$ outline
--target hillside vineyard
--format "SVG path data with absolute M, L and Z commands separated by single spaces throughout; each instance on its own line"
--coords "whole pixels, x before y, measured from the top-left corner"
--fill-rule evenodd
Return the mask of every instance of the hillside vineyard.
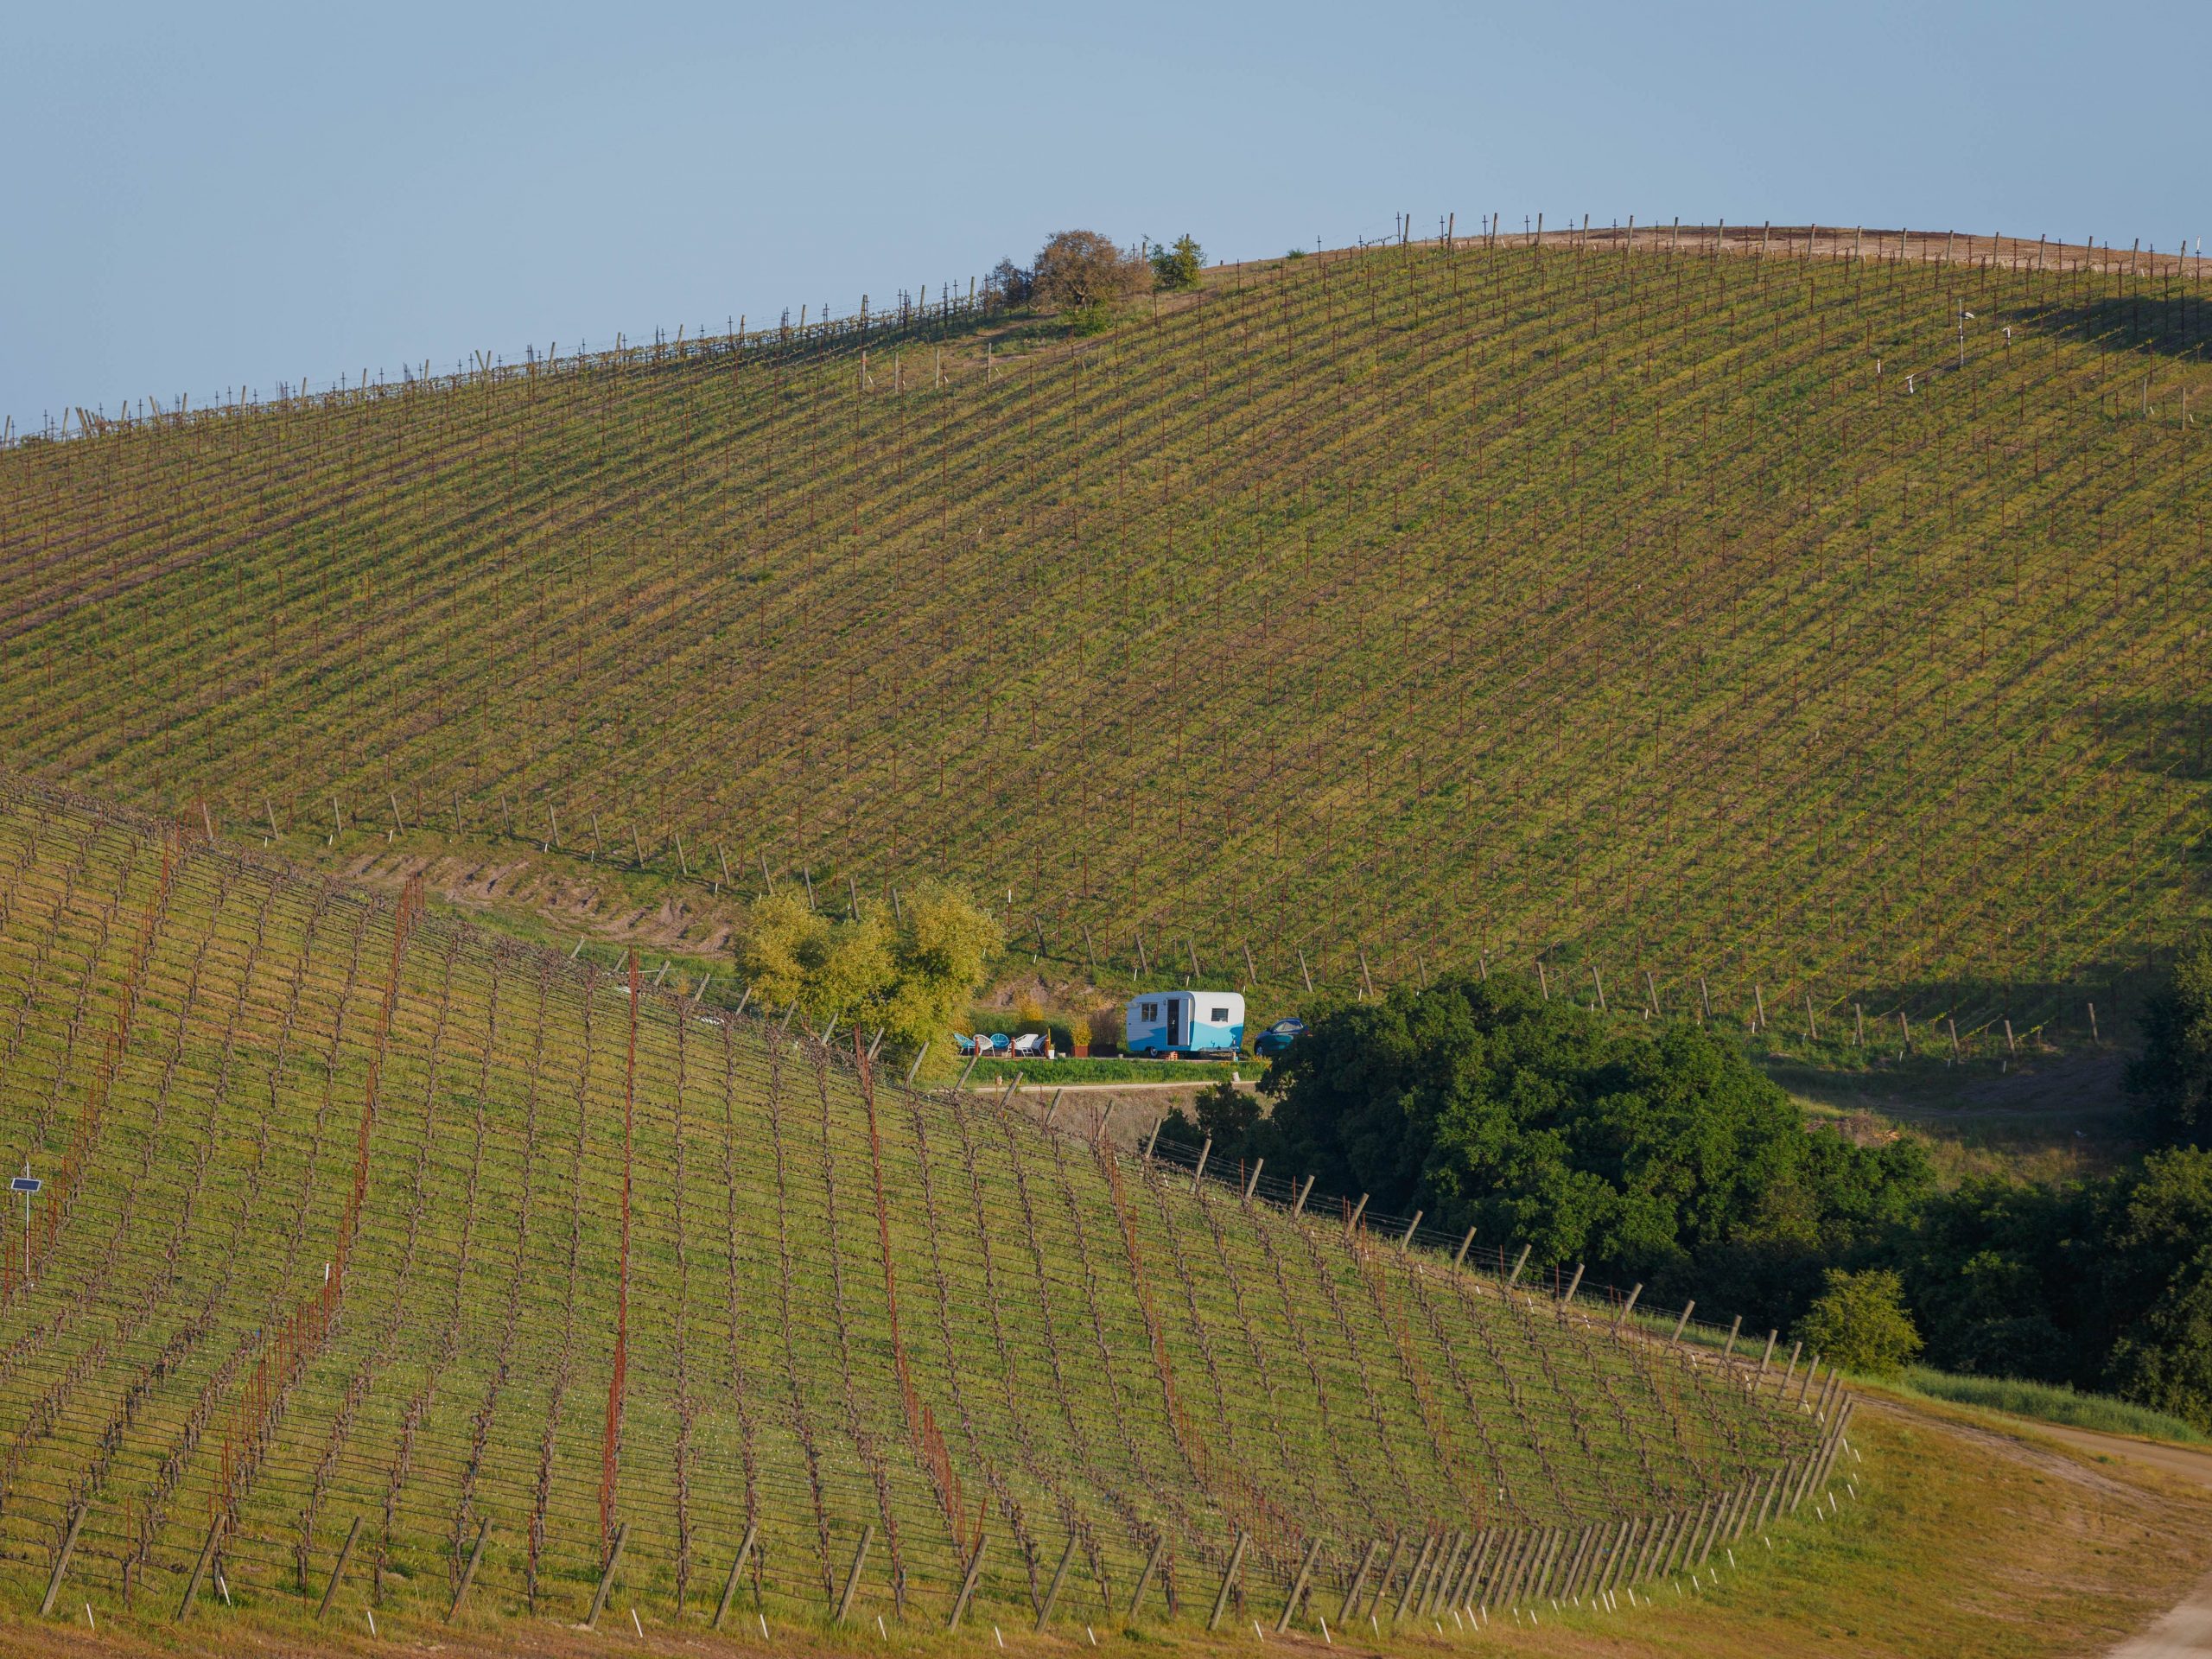
M 1829 1377 L 1719 1360 L 1656 1325 L 1477 1274 L 1313 1208 L 1293 1208 L 957 1094 L 913 1092 L 779 1023 L 721 1015 L 423 915 L 417 898 L 370 899 L 79 800 L 10 787 L 0 805 L 0 1153 L 44 1176 L 26 1238 L 13 1206 L 0 1245 L 0 1574 L 10 1606 L 90 1602 L 105 1619 L 340 1618 L 431 1627 L 451 1614 L 586 1618 L 619 1544 L 620 1602 L 658 1623 L 847 1618 L 1076 1618 L 1207 1617 L 1231 1573 L 1232 1602 L 1272 1619 L 1304 1567 L 1319 1617 L 1371 1590 L 1382 1615 L 1595 1589 L 1677 1567 L 1818 1489 L 1847 1417 Z
M 1912 1012 L 2079 1019 L 2082 989 L 2207 918 L 2206 364 L 2202 262 L 1917 234 L 1662 232 L 1351 251 L 1211 273 L 1201 296 L 1145 302 L 1101 339 L 1023 344 L 990 314 L 683 341 L 125 424 L 0 452 L 0 632 L 8 656 L 0 751 L 16 769 L 299 847 L 458 830 L 635 861 L 705 884 L 766 874 L 868 894 L 942 872 L 1004 904 L 1012 928 L 1063 963 L 1342 989 L 1502 960 L 1674 1009 Z

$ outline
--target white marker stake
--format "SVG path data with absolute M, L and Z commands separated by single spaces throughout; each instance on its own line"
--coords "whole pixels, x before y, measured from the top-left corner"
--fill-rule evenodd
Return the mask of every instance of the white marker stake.
M 1325 1616 L 1319 1616 L 1320 1627 L 1325 1641 L 1325 1645 L 1332 1647 L 1333 1643 L 1330 1637 Z
M 764 1640 L 768 1638 L 768 1629 L 766 1624 L 765 1613 L 756 1613 L 758 1618 Z
M 642 1627 L 634 1605 L 630 1610 L 633 1624 L 633 1628 L 641 1640 L 642 1638 Z
M 1255 1618 L 1253 1622 L 1256 1639 L 1264 1643 L 1264 1636 L 1258 1621 Z
M 96 1631 L 97 1626 L 89 1603 L 85 1603 L 85 1611 L 89 1626 Z
M 993 1629 L 995 1640 L 999 1648 L 1003 1649 L 1005 1645 L 999 1627 L 994 1624 Z
M 879 1613 L 876 1617 L 876 1623 L 878 1624 L 880 1638 L 887 1641 L 887 1635 L 881 1615 Z
M 365 1607 L 365 1612 L 372 1637 L 377 1635 L 376 1625 L 374 1621 L 372 1610 Z
M 221 1592 L 226 1606 L 233 1605 L 224 1576 L 219 1568 L 215 1574 L 219 1588 Z

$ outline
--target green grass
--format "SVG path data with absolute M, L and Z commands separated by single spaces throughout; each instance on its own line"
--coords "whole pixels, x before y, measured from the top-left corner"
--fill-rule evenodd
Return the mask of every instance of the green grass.
M 2196 1445 L 2212 1443 L 2212 1439 L 2175 1415 L 2107 1395 L 2076 1391 L 2070 1387 L 2012 1378 L 1948 1374 L 1916 1365 L 1903 1374 L 1902 1382 L 1906 1389 L 1929 1397 L 2100 1432 Z
M 344 399 L 158 422 L 0 453 L 3 754 L 10 766 L 258 836 L 274 808 L 284 851 L 322 856 L 335 798 L 351 836 L 433 851 L 460 827 L 644 867 L 664 894 L 810 874 L 826 904 L 947 874 L 984 893 L 1052 969 L 1122 988 L 1165 971 L 1259 982 L 1268 1005 L 1465 966 L 1542 959 L 1564 995 L 1691 1007 L 1740 1027 L 1763 1001 L 1774 1036 L 1909 1012 L 1922 1045 L 2002 1053 L 2001 1019 L 2072 1037 L 2156 948 L 2207 919 L 2208 708 L 2196 629 L 2212 601 L 2200 434 L 2175 423 L 2183 391 L 2209 408 L 2204 295 L 2164 261 L 2133 276 L 2053 249 L 2044 269 L 1880 257 L 1803 258 L 1802 232 L 1764 257 L 1618 245 L 1351 251 L 1211 275 L 1202 295 L 1138 308 L 1096 340 L 1017 320 L 1030 351 L 998 353 L 993 323 L 871 341 L 868 375 L 845 346 L 734 358 L 710 341 Z M 1953 334 L 1961 306 L 1976 312 L 1961 369 Z
M 696 1631 L 748 1523 L 766 1550 L 740 1617 L 817 1630 L 865 1526 L 875 1529 L 860 1618 L 940 1624 L 979 1524 L 989 1540 L 976 1618 L 1017 1625 L 1071 1534 L 1077 1548 L 1061 1617 L 1107 1623 L 1159 1541 L 1187 1625 L 1240 1529 L 1251 1537 L 1246 1592 L 1275 1597 L 1316 1536 L 1325 1584 L 1377 1530 L 1574 1525 L 1695 1504 L 1807 1447 L 1818 1426 L 1706 1366 L 1688 1366 L 1417 1252 L 1374 1247 L 1319 1201 L 1302 1214 L 962 1095 L 861 1088 L 851 1059 L 751 1016 L 706 1012 L 607 971 L 14 782 L 0 794 L 0 1161 L 43 1173 L 26 1283 L 19 1227 L 0 1230 L 0 1607 L 34 1607 L 73 1509 L 89 1502 L 66 1594 L 124 1637 L 164 1629 L 217 1513 L 232 1618 L 277 1636 L 302 1630 L 351 1522 L 364 1529 L 334 1616 L 353 1628 L 372 1609 L 388 1639 L 434 1639 L 475 1529 L 490 1528 L 466 1626 L 580 1617 L 603 1560 L 602 1516 L 631 1524 L 620 1606 Z
M 1043 1088 L 1055 1085 L 1114 1082 L 1200 1084 L 1228 1080 L 1240 1070 L 1246 1080 L 1255 1080 L 1265 1071 L 1265 1062 L 1247 1057 L 1240 1062 L 1149 1061 L 1124 1058 L 1101 1057 L 1053 1060 L 977 1060 L 970 1080 L 972 1084 L 1002 1083 L 1019 1073 L 1027 1086 Z

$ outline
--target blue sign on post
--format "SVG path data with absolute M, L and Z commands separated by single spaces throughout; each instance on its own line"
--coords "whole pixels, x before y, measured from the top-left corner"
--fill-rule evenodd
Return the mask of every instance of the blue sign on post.
M 42 1189 L 43 1182 L 41 1179 L 29 1176 L 20 1176 L 10 1179 L 10 1190 L 28 1195 L 37 1193 Z

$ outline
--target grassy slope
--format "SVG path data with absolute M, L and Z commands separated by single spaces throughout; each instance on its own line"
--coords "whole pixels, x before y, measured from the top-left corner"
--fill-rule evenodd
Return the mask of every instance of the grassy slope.
M 1010 353 L 976 334 L 809 356 L 646 355 L 0 453 L 7 760 L 172 809 L 203 798 L 235 831 L 275 809 L 289 847 L 321 849 L 334 794 L 350 827 L 328 857 L 378 851 L 396 795 L 408 842 L 433 851 L 454 819 L 534 854 L 540 840 L 649 864 L 703 907 L 723 849 L 741 884 L 766 863 L 835 896 L 948 870 L 1042 923 L 1044 954 L 1123 983 L 1141 934 L 1152 961 L 1241 979 L 1247 945 L 1267 985 L 1339 987 L 1541 950 L 1575 994 L 1641 1003 L 1647 969 L 1670 1008 L 1707 991 L 1724 1018 L 1764 1006 L 1789 1030 L 1810 995 L 1832 1034 L 1856 1001 L 1958 1022 L 2067 1023 L 2150 943 L 2206 916 L 2203 438 L 2176 424 L 2179 391 L 2206 392 L 2202 287 L 2155 276 L 1600 249 L 1371 251 L 1230 273 L 1097 340 Z M 1960 307 L 1973 308 L 1967 366 L 1953 367 Z
M 365 1522 L 342 1605 L 404 1633 L 434 1629 L 479 1521 L 493 1529 L 471 1605 L 486 1619 L 526 1610 L 575 1618 L 601 1560 L 601 1478 L 620 1281 L 625 1111 L 635 1113 L 626 1387 L 613 1515 L 632 1523 L 625 1595 L 696 1618 L 749 1518 L 763 1529 L 765 1612 L 783 1624 L 817 1618 L 865 1524 L 877 1529 L 861 1605 L 895 1616 L 894 1567 L 918 1623 L 940 1619 L 979 1520 L 993 1540 L 982 1605 L 1012 1624 L 1071 1530 L 1079 1546 L 1064 1614 L 1098 1618 L 1103 1580 L 1123 1597 L 1157 1536 L 1187 1612 L 1239 1526 L 1252 1533 L 1251 1585 L 1281 1584 L 1308 1535 L 1326 1535 L 1325 1573 L 1376 1529 L 1587 1518 L 1683 1503 L 1808 1442 L 1810 1423 L 1599 1326 L 1555 1319 L 1425 1256 L 1347 1243 L 1344 1229 L 1053 1135 L 976 1100 L 876 1089 L 874 1125 L 846 1062 L 749 1020 L 714 1026 L 566 963 L 273 868 L 34 792 L 0 801 L 0 1158 L 48 1174 L 31 1238 L 35 1283 L 0 1268 L 0 1580 L 10 1611 L 34 1605 L 70 1506 L 91 1499 L 64 1605 L 89 1600 L 109 1627 L 153 1629 L 166 1618 L 217 1510 L 235 1517 L 222 1562 L 230 1594 L 255 1629 L 295 1630 L 352 1519 Z

